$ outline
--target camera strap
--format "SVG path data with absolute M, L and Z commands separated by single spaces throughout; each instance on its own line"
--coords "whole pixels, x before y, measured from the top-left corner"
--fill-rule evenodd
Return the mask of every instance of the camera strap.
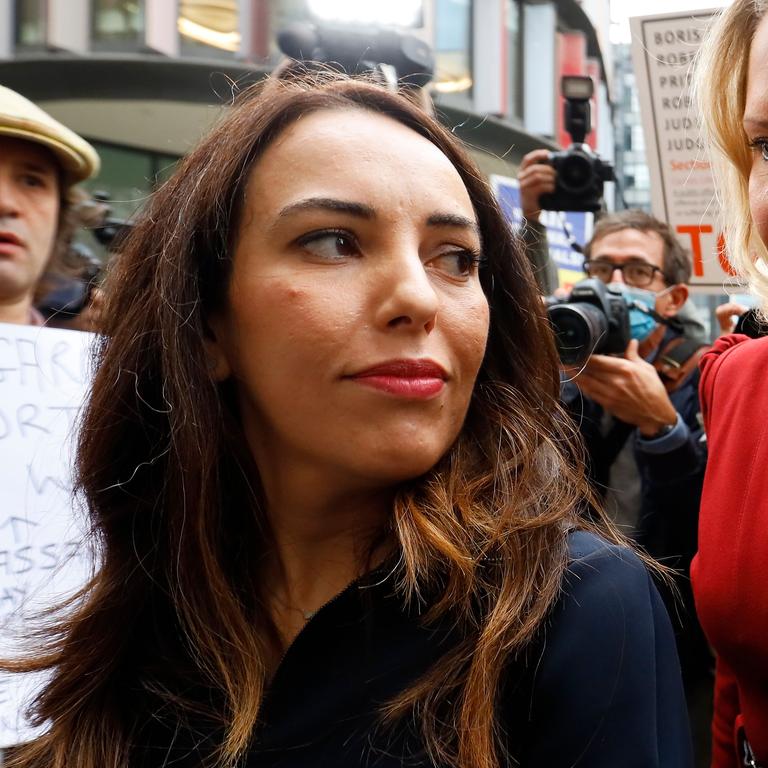
M 698 366 L 700 360 L 704 353 L 710 349 L 711 345 L 701 343 L 692 339 L 681 336 L 671 339 L 658 354 L 652 364 L 656 369 L 668 393 L 675 391 Z
M 661 315 L 653 308 L 646 305 L 645 303 L 634 301 L 630 306 L 650 316 L 659 324 L 667 327 L 676 333 L 683 334 L 685 326 L 677 317 L 665 317 Z M 664 291 L 656 295 L 661 295 Z

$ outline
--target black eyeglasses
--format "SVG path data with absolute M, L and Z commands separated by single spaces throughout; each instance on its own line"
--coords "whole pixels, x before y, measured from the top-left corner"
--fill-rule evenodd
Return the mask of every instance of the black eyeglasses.
M 659 267 L 641 261 L 618 263 L 602 259 L 584 261 L 583 268 L 588 277 L 597 278 L 606 283 L 610 282 L 616 268 L 621 271 L 624 282 L 629 285 L 640 288 L 649 286 L 653 281 L 656 272 L 664 273 Z

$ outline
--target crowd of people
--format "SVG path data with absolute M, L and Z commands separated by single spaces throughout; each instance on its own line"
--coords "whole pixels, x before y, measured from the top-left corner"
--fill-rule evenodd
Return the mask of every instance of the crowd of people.
M 584 272 L 627 301 L 630 341 L 623 354 L 593 354 L 577 368 L 561 364 L 541 293 L 546 236 L 538 221 L 540 196 L 554 191 L 555 171 L 540 149 L 523 158 L 519 177 L 525 228 L 514 233 L 466 149 L 416 99 L 371 80 L 291 65 L 247 91 L 147 203 L 96 291 L 85 279 L 73 296 L 67 270 L 77 228 L 94 222 L 77 184 L 98 173 L 99 157 L 89 144 L 20 95 L 0 86 L 0 322 L 95 329 L 96 370 L 78 433 L 76 488 L 88 510 L 99 549 L 99 568 L 76 601 L 49 615 L 48 632 L 26 657 L 0 661 L 2 669 L 49 675 L 30 711 L 43 734 L 5 755 L 13 768 L 126 768 L 162 766 L 354 767 L 694 766 L 691 736 L 713 691 L 712 768 L 768 767 L 768 603 L 762 595 L 768 416 L 762 368 L 768 361 L 768 340 L 727 333 L 744 307 L 728 304 L 718 315 L 725 335 L 711 342 L 689 298 L 690 258 L 666 224 L 638 210 L 604 214 L 584 248 Z M 717 166 L 730 260 L 765 306 L 768 293 L 768 19 L 754 0 L 737 0 L 716 20 L 703 46 L 696 73 L 703 129 Z

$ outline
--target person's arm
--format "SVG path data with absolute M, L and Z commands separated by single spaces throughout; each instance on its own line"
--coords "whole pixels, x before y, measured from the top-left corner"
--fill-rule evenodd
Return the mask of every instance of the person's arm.
M 546 295 L 551 294 L 557 286 L 557 278 L 556 271 L 549 257 L 549 253 L 546 229 L 539 222 L 540 207 L 539 199 L 542 194 L 554 192 L 556 175 L 553 167 L 547 163 L 549 152 L 543 148 L 527 153 L 522 159 L 518 175 L 522 215 L 524 219 L 522 230 L 523 244 L 541 292 Z
M 740 705 L 736 678 L 729 665 L 718 655 L 716 669 L 714 703 L 714 714 L 712 724 L 712 768 L 737 768 L 739 764 L 734 742 L 736 719 L 740 712 Z M 716 392 L 717 375 L 721 367 L 739 344 L 749 341 L 748 337 L 736 333 L 720 337 L 703 357 L 701 363 L 700 395 L 705 428 L 709 433 L 713 431 L 712 415 L 719 407 Z M 700 523 L 700 546 L 711 555 L 706 563 L 713 562 L 718 555 L 722 558 L 717 539 L 711 532 L 721 530 L 709 518 L 716 509 L 720 516 L 721 505 L 704 502 L 702 506 L 702 515 Z M 707 601 L 722 600 L 722 594 L 714 595 L 712 584 L 717 584 L 716 591 L 721 593 L 721 585 L 716 572 L 714 576 L 707 574 L 706 583 L 708 588 Z M 700 552 L 698 565 L 699 573 L 694 579 L 694 591 L 698 602 L 703 599 L 701 585 L 704 566 Z M 705 605 L 696 605 L 704 623 Z
M 676 482 L 702 470 L 706 460 L 706 448 L 700 441 L 701 431 L 697 423 L 698 405 L 695 385 L 688 388 L 695 402 L 683 402 L 683 398 L 677 397 L 674 404 L 654 367 L 639 355 L 637 341 L 631 340 L 624 357 L 593 355 L 573 379 L 583 394 L 596 402 L 617 419 L 636 428 L 636 446 L 639 463 L 653 482 L 663 485 Z
M 530 220 L 525 223 L 521 230 L 522 242 L 540 291 L 544 295 L 551 295 L 557 287 L 557 274 L 554 264 L 550 260 L 546 228 L 537 221 Z
M 556 180 L 556 173 L 554 168 L 549 162 L 549 151 L 545 149 L 537 149 L 528 153 L 522 158 L 518 174 L 522 214 L 526 222 L 537 222 L 541 212 L 540 197 L 545 194 L 551 194 L 555 192 Z
M 697 505 L 707 459 L 707 445 L 703 437 L 703 426 L 698 395 L 698 373 L 694 372 L 690 377 L 670 398 L 676 412 L 676 422 L 673 428 L 659 437 L 649 438 L 637 433 L 635 441 L 636 457 L 640 470 L 651 488 L 658 487 L 660 494 L 668 494 L 672 488 L 678 487 L 682 490 L 690 487 L 692 503 Z
M 727 302 L 718 306 L 715 310 L 715 314 L 720 330 L 719 336 L 723 336 L 732 333 L 736 325 L 736 319 L 748 311 L 748 307 L 736 302 Z
M 710 350 L 702 358 L 700 365 L 701 374 L 700 383 L 700 397 L 705 430 L 709 429 L 708 422 L 711 410 L 715 400 L 714 393 L 717 372 L 730 353 L 732 349 L 742 343 L 749 341 L 747 336 L 739 334 L 728 334 L 717 339 Z
M 736 719 L 740 711 L 738 689 L 735 676 L 723 659 L 717 658 L 714 703 L 714 712 L 712 724 L 712 757 L 711 768 L 738 768 L 739 763 L 734 744 L 735 729 Z
M 674 638 L 667 613 L 644 565 L 631 551 L 606 544 L 588 533 L 571 534 L 573 561 L 564 584 L 563 594 L 547 625 L 541 656 L 538 660 L 529 708 L 530 721 L 519 729 L 528 734 L 521 756 L 521 768 L 617 768 L 688 768 L 693 765 L 688 720 Z

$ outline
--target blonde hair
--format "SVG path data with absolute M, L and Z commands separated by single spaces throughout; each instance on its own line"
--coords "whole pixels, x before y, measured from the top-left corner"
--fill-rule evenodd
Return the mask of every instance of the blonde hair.
M 694 91 L 702 118 L 702 133 L 710 148 L 713 172 L 720 205 L 723 230 L 728 246 L 728 258 L 736 272 L 747 279 L 751 288 L 762 303 L 764 312 L 768 310 L 768 250 L 755 229 L 750 210 L 748 186 L 753 157 L 742 123 L 745 108 L 750 48 L 757 28 L 768 8 L 767 0 L 734 0 L 731 6 L 725 9 L 709 29 L 697 58 Z

